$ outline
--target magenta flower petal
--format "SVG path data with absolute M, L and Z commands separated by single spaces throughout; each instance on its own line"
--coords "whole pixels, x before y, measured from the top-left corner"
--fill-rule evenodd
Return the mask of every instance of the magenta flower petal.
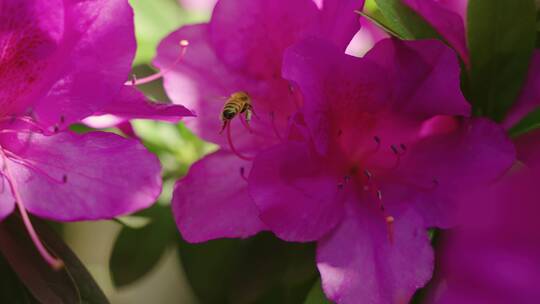
M 540 299 L 540 292 L 537 283 L 540 279 L 540 223 L 537 219 L 540 209 L 538 194 L 538 181 L 540 174 L 537 167 L 533 170 L 518 166 L 503 178 L 488 187 L 482 187 L 462 197 L 462 210 L 460 214 L 461 226 L 445 237 L 442 249 L 440 289 L 434 294 L 432 303 L 491 303 L 495 304 L 514 303 L 533 303 Z
M 2 176 L 2 185 L 0 185 L 0 221 L 1 221 L 5 218 L 12 213 L 15 207 L 15 201 L 10 191 L 9 186 L 6 180 Z
M 318 16 L 318 9 L 312 0 L 298 0 L 294 1 L 282 0 L 267 1 L 263 0 L 239 0 L 237 1 L 219 1 L 216 5 L 209 26 L 210 37 L 218 57 L 233 69 L 254 78 L 279 78 L 281 74 L 280 70 L 283 52 L 286 48 L 299 39 L 309 26 L 313 24 Z
M 250 192 L 260 212 L 260 217 L 280 238 L 290 241 L 310 241 L 319 239 L 338 224 L 342 217 L 343 191 L 337 186 L 341 178 L 323 166 L 325 160 L 315 154 L 306 144 L 290 142 L 291 143 L 279 145 L 259 154 L 254 162 L 253 169 L 249 177 L 249 186 Z
M 330 235 L 318 243 L 317 254 L 317 263 L 322 279 L 323 288 L 328 298 L 340 304 L 373 303 L 408 303 L 416 289 L 422 287 L 431 277 L 434 259 L 431 246 L 421 218 L 412 211 L 401 215 L 394 224 L 395 231 L 394 242 L 390 244 L 384 222 L 375 211 L 364 207 L 360 201 L 348 201 L 351 205 L 347 215 L 338 228 Z
M 154 65 L 162 69 L 172 66 L 181 51 L 179 41 L 188 40 L 190 44 L 181 63 L 164 75 L 164 86 L 168 96 L 176 104 L 183 104 L 197 115 L 197 119 L 185 119 L 185 123 L 195 134 L 207 141 L 225 145 L 226 139 L 218 133 L 222 125 L 219 119 L 219 114 L 227 97 L 231 92 L 227 92 L 227 87 L 231 87 L 238 91 L 243 89 L 245 81 L 241 75 L 232 74 L 217 58 L 208 38 L 208 25 L 201 24 L 184 27 L 172 33 L 161 42 L 157 50 L 157 56 L 154 60 Z M 241 128 L 232 128 L 233 132 L 241 131 Z
M 460 15 L 459 13 L 465 13 L 466 2 L 465 4 L 463 0 L 455 0 L 453 5 L 448 5 L 449 1 L 421 0 L 404 0 L 405 5 L 406 4 L 427 20 L 444 39 L 453 47 L 463 60 L 467 64 L 469 59 L 465 33 L 464 15 Z
M 96 132 L 79 135 L 68 132 L 62 132 L 52 136 L 45 136 L 35 133 L 31 134 L 5 135 L 1 138 L 1 145 L 5 152 L 7 159 L 6 165 L 13 178 L 14 186 L 20 195 L 23 205 L 32 213 L 39 216 L 62 221 L 91 220 L 111 218 L 145 208 L 154 203 L 161 191 L 160 165 L 158 159 L 145 149 L 143 145 L 137 141 L 123 138 L 112 133 Z
M 424 218 L 426 227 L 449 227 L 455 224 L 455 213 L 457 206 L 457 197 L 489 183 L 502 175 L 515 161 L 516 153 L 513 145 L 503 129 L 499 125 L 484 119 L 476 119 L 470 122 L 462 123 L 457 130 L 449 133 L 429 136 L 409 148 L 396 173 L 401 183 L 405 182 L 409 186 L 407 191 L 400 192 L 399 187 L 384 192 L 387 198 L 397 202 L 410 199 L 410 191 L 414 191 L 414 203 L 417 210 Z M 397 192 L 399 196 L 392 196 Z
M 319 27 L 314 34 L 319 37 L 331 40 L 333 44 L 344 50 L 348 46 L 351 41 L 351 38 L 358 32 L 360 20 L 360 16 L 354 11 L 362 11 L 364 4 L 364 0 L 324 0 L 322 4 L 322 12 Z
M 43 54 L 46 66 L 35 77 L 48 79 L 47 85 L 40 88 L 40 94 L 33 108 L 36 118 L 45 125 L 68 125 L 94 113 L 110 102 L 119 91 L 122 84 L 128 77 L 136 46 L 133 25 L 133 13 L 127 1 L 121 0 L 102 0 L 81 2 L 72 0 L 55 5 L 46 0 L 24 2 L 45 7 L 50 5 L 51 13 L 39 11 L 32 17 L 31 24 L 54 23 L 47 28 L 47 34 L 60 37 L 50 51 Z M 29 53 L 24 49 L 22 53 Z
M 25 111 L 35 103 L 35 99 L 40 96 L 40 91 L 48 88 L 52 76 L 53 63 L 49 60 L 54 54 L 56 46 L 61 43 L 64 17 L 61 1 L 30 1 L 4 0 L 0 5 L 0 25 L 3 29 L 0 33 L 0 49 L 2 50 L 0 58 L 0 116 L 11 114 L 19 114 Z M 47 18 L 36 18 L 36 16 L 47 16 Z
M 504 126 L 509 129 L 527 115 L 531 111 L 540 106 L 540 51 L 534 50 L 529 66 L 529 70 L 526 82 L 524 84 L 519 97 L 508 113 L 503 123 Z
M 171 122 L 177 122 L 182 117 L 193 116 L 193 113 L 183 106 L 179 105 L 161 103 L 157 102 L 153 102 L 147 99 L 141 91 L 129 86 L 124 86 L 114 100 L 95 115 L 102 115 L 107 114 L 114 115 L 125 120 L 141 118 L 159 120 Z
M 295 82 L 303 93 L 305 121 L 312 134 L 319 153 L 324 154 L 330 149 L 331 142 L 339 132 L 338 123 L 342 129 L 353 128 L 360 130 L 365 127 L 356 115 L 359 112 L 374 112 L 381 108 L 390 97 L 386 88 L 387 80 L 383 70 L 372 62 L 344 54 L 336 47 L 320 39 L 305 39 L 289 48 L 285 54 L 283 66 L 283 77 Z
M 251 163 L 239 159 L 232 154 L 224 151 L 218 151 L 193 164 L 187 175 L 176 184 L 172 202 L 175 219 L 179 229 L 184 239 L 190 242 L 202 242 L 212 239 L 223 237 L 248 237 L 260 231 L 265 230 L 265 225 L 258 219 L 258 211 L 248 193 L 247 182 L 242 176 L 242 172 L 247 175 L 251 167 Z
M 406 41 L 401 41 L 390 39 L 385 39 L 375 45 L 373 49 L 366 54 L 366 58 L 372 60 L 385 68 L 387 74 L 390 78 L 390 82 L 395 84 L 393 95 L 395 111 L 415 114 L 424 119 L 437 115 L 453 115 L 468 116 L 471 107 L 462 94 L 460 88 L 460 74 L 459 63 L 453 52 L 441 42 L 436 40 Z

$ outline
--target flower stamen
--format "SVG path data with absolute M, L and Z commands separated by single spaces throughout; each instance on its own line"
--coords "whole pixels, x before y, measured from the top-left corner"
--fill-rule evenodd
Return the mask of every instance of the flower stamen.
M 227 123 L 225 127 L 226 127 L 227 131 L 227 136 L 228 144 L 231 150 L 235 155 L 241 159 L 248 161 L 253 161 L 255 157 L 251 157 L 245 156 L 238 152 L 233 143 L 231 133 L 231 124 L 229 123 Z
M 274 133 L 279 140 L 282 141 L 283 141 L 283 138 L 279 132 L 275 123 L 275 114 L 273 111 L 269 113 L 271 122 L 272 130 L 273 128 Z
M 187 48 L 189 45 L 189 40 L 181 40 L 179 44 L 180 46 L 180 53 L 177 59 L 169 66 L 160 70 L 159 72 L 149 76 L 139 79 L 138 80 L 134 74 L 132 79 L 125 82 L 124 85 L 129 86 L 138 86 L 144 84 L 149 83 L 158 79 L 162 77 L 167 73 L 171 71 L 175 66 L 179 64 L 185 55 Z
M 366 186 L 364 186 L 364 190 L 367 191 L 373 195 L 377 204 L 378 209 L 380 210 L 385 221 L 387 228 L 388 238 L 391 244 L 393 243 L 394 237 L 394 229 L 393 227 L 394 217 L 386 213 L 386 209 L 383 202 L 383 194 L 381 189 L 376 185 L 373 174 L 366 168 L 363 173 L 366 178 Z
M 64 264 L 62 260 L 51 255 L 42 242 L 39 237 L 32 224 L 28 214 L 25 208 L 21 197 L 19 191 L 18 193 L 17 186 L 15 180 L 12 175 L 8 163 L 7 156 L 3 148 L 0 147 L 0 153 L 2 154 L 3 162 L 3 175 L 6 179 L 10 187 L 24 224 L 30 237 L 36 248 L 45 261 L 55 270 L 59 270 L 63 268 Z

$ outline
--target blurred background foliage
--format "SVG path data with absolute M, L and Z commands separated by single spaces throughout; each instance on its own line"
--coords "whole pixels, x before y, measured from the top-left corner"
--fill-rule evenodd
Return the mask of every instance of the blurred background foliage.
M 111 302 L 120 304 L 155 303 L 165 304 L 170 303 L 202 304 L 225 303 L 291 303 L 318 304 L 329 303 L 324 296 L 315 263 L 315 246 L 311 243 L 303 244 L 282 242 L 267 232 L 248 239 L 222 239 L 200 244 L 189 244 L 181 239 L 171 214 L 170 201 L 175 181 L 185 175 L 193 162 L 218 148 L 214 145 L 203 142 L 189 131 L 184 125 L 141 120 L 132 122 L 136 134 L 151 151 L 160 157 L 163 167 L 164 190 L 157 203 L 147 210 L 111 221 L 64 224 L 50 223 L 81 260 Z M 134 8 L 138 49 L 132 72 L 139 77 L 155 73 L 151 63 L 160 40 L 181 25 L 209 21 L 211 11 L 195 5 L 196 1 L 156 0 L 129 0 Z M 41 278 L 52 282 L 40 295 L 70 299 L 74 296 L 87 303 L 107 303 L 103 296 L 82 265 L 68 247 L 51 233 L 47 233 L 48 245 L 68 261 L 67 273 L 71 288 L 57 289 L 55 283 L 62 284 L 67 278 L 63 276 Z M 438 37 L 432 28 L 401 5 L 398 0 L 368 0 L 365 11 L 373 18 L 399 36 L 405 39 Z M 13 272 L 14 265 L 0 255 L 0 303 L 36 303 L 36 291 Z M 515 135 L 540 126 L 540 111 L 536 110 L 512 129 L 511 133 Z M 151 99 L 168 102 L 160 80 L 140 87 Z M 421 289 L 413 302 L 418 304 L 424 293 Z M 81 132 L 89 131 L 88 127 L 76 126 L 75 130 Z M 430 235 L 436 243 L 436 231 L 430 231 Z M 480 79 L 493 75 L 476 75 Z M 6 225 L 17 225 L 7 221 Z M 493 114 L 501 115 L 498 110 Z

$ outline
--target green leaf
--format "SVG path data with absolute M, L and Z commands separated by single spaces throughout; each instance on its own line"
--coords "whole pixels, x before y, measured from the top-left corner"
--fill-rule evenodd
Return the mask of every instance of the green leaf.
M 41 257 L 30 239 L 19 215 L 15 214 L 0 223 L 0 252 L 21 281 L 36 300 L 41 303 L 90 303 L 94 304 L 109 303 L 105 296 L 86 269 L 74 254 L 56 234 L 52 229 L 39 219 L 32 218 L 34 226 L 41 239 L 50 252 L 62 259 L 65 265 L 63 269 L 55 271 Z
M 477 114 L 490 117 L 500 122 L 507 111 L 515 101 L 520 91 L 527 73 L 528 65 L 535 45 L 536 31 L 536 9 L 534 0 L 470 0 L 468 7 L 468 43 L 470 51 L 471 65 L 468 88 L 471 100 Z
M 146 274 L 154 268 L 169 246 L 175 240 L 176 228 L 170 213 L 170 208 L 164 206 L 157 205 L 138 214 L 151 219 L 151 222 L 141 228 L 134 229 L 127 226 L 123 227 L 118 236 L 114 245 L 109 264 L 113 282 L 118 287 L 129 285 Z
M 262 233 L 252 238 L 244 240 L 234 239 L 225 239 L 210 241 L 203 244 L 189 244 L 184 242 L 180 243 L 179 253 L 185 272 L 192 287 L 202 304 L 225 303 L 237 304 L 252 303 L 289 303 L 293 304 L 302 303 L 318 275 L 315 265 L 314 256 L 314 244 L 301 244 L 284 242 L 267 233 Z
M 393 32 L 397 33 L 400 38 L 409 40 L 416 39 L 421 39 L 434 38 L 441 39 L 441 37 L 433 27 L 414 11 L 400 1 L 402 0 L 375 0 L 375 1 L 386 20 L 385 26 L 389 28 Z
M 540 108 L 537 108 L 537 109 L 531 112 L 520 121 L 514 126 L 511 128 L 509 132 L 512 137 L 515 137 L 520 135 L 538 128 L 540 128 Z
M 368 13 L 366 13 L 361 11 L 357 11 L 355 12 L 367 19 L 372 23 L 390 35 L 393 36 L 403 39 L 404 38 L 400 36 L 400 34 L 396 32 L 391 28 L 387 25 L 385 24 L 384 17 L 382 18 L 379 17 L 379 19 L 375 16 L 373 16 Z
M 319 279 L 313 286 L 308 295 L 308 296 L 305 301 L 304 304 L 328 304 L 332 303 L 326 297 L 322 289 L 321 282 Z

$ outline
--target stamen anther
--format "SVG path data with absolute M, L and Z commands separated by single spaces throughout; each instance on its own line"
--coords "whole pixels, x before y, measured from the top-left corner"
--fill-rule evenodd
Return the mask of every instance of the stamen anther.
M 245 175 L 245 169 L 242 165 L 242 167 L 240 167 L 240 174 L 243 179 L 247 182 L 248 180 Z
M 373 176 L 371 172 L 370 171 L 366 169 L 365 171 L 364 169 L 364 173 L 368 180 L 369 181 L 371 181 Z
M 179 43 L 181 47 L 185 47 L 189 46 L 189 41 L 184 39 L 180 40 L 180 43 Z
M 386 216 L 385 219 L 387 226 L 387 231 L 389 240 L 392 245 L 394 242 L 394 230 L 393 225 L 395 220 L 393 216 Z

